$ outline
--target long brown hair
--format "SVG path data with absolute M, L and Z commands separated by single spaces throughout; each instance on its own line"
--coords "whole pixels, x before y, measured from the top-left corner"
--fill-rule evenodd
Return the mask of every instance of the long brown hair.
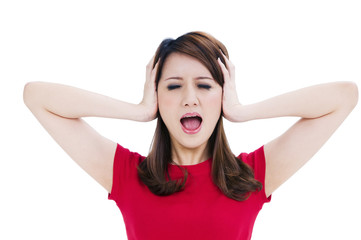
M 223 127 L 223 119 L 221 115 L 208 142 L 207 148 L 212 158 L 212 180 L 227 197 L 240 201 L 246 200 L 251 192 L 262 190 L 262 184 L 254 178 L 253 170 L 246 164 L 235 157 L 230 148 Z M 167 58 L 170 54 L 175 52 L 185 54 L 195 58 L 201 62 L 210 72 L 214 80 L 222 87 L 224 82 L 222 71 L 217 61 L 219 57 L 224 64 L 225 62 L 222 52 L 229 59 L 228 52 L 222 43 L 210 35 L 202 32 L 191 32 L 181 36 L 176 39 L 166 39 L 162 41 L 155 54 L 154 66 L 158 61 L 158 67 L 156 77 L 156 87 L 161 77 L 163 66 Z M 183 179 L 171 179 L 168 170 L 168 164 L 172 162 L 171 141 L 169 133 L 159 113 L 158 116 L 157 124 L 150 153 L 138 166 L 138 174 L 141 180 L 154 194 L 163 196 L 172 194 L 176 192 L 181 191 L 184 187 L 188 176 L 188 172 L 180 166 L 184 174 Z

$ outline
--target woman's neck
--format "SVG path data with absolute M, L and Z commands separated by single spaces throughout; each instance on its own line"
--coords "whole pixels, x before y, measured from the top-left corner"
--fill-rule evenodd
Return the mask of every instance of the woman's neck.
M 196 148 L 185 148 L 184 146 L 177 144 L 173 144 L 172 142 L 172 159 L 175 164 L 182 165 L 194 165 L 202 162 L 205 161 L 210 158 L 209 152 L 207 147 L 207 143 L 204 144 Z

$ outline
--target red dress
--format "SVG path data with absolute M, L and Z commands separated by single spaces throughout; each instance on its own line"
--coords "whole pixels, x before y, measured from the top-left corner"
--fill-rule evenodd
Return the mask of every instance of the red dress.
M 191 239 L 200 240 L 247 240 L 251 238 L 253 226 L 256 218 L 264 203 L 270 201 L 271 197 L 267 198 L 264 190 L 252 193 L 247 200 L 240 202 L 226 197 L 211 180 L 211 170 L 212 158 L 195 165 L 181 166 L 187 168 L 189 175 L 184 190 L 168 196 L 158 196 L 154 194 L 142 183 L 138 177 L 136 166 L 145 158 L 137 153 L 131 152 L 118 144 L 115 155 L 113 170 L 113 186 L 108 198 L 115 201 L 121 212 L 125 223 L 127 234 L 129 240 L 187 240 Z M 263 147 L 249 154 L 243 153 L 237 156 L 254 169 L 255 178 L 264 185 L 265 173 L 265 159 Z M 177 166 L 169 164 L 170 178 L 182 176 L 182 172 Z

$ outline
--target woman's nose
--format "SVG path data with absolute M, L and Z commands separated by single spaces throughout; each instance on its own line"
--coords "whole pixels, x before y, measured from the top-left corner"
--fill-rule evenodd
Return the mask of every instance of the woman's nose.
M 183 106 L 197 106 L 199 103 L 196 90 L 193 86 L 187 86 L 184 90 L 183 102 Z

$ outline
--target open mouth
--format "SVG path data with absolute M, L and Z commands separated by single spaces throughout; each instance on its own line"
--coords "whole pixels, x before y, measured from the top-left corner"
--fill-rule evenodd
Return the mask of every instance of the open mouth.
M 201 129 L 202 119 L 200 115 L 196 113 L 188 113 L 184 115 L 183 115 L 180 121 L 182 126 L 183 131 L 188 134 L 193 134 L 197 133 Z

